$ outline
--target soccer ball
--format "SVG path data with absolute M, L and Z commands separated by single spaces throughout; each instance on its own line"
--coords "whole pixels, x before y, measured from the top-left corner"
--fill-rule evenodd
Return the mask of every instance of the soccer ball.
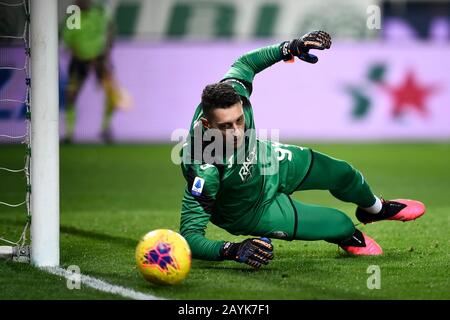
M 177 284 L 186 278 L 190 270 L 191 262 L 191 253 L 190 248 L 186 240 L 179 233 L 166 229 L 158 229 L 148 233 L 141 238 L 136 248 L 135 258 L 139 270 L 144 278 L 149 281 L 156 284 Z

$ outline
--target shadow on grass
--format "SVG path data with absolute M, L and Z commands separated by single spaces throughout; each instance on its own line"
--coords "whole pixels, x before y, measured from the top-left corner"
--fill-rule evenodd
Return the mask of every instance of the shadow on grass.
M 125 246 L 129 246 L 135 248 L 139 240 L 140 239 L 135 239 L 118 236 L 114 236 L 93 231 L 89 231 L 69 226 L 61 226 L 60 229 L 61 233 L 70 234 L 70 235 L 82 237 L 101 241 L 105 241 L 109 243 L 113 243 Z
M 259 269 L 255 269 L 251 267 L 244 264 L 239 264 L 236 266 L 221 265 L 208 263 L 209 262 L 205 262 L 201 265 L 197 264 L 196 267 L 200 268 L 203 270 L 229 271 L 238 271 L 242 273 L 250 274 L 259 273 L 264 273 L 269 272 L 278 271 L 278 269 L 273 267 L 271 269 L 267 269 L 267 267 L 263 266 Z
M 393 249 L 391 250 L 386 250 L 382 255 L 376 256 L 360 256 L 343 253 L 338 253 L 335 257 L 336 259 L 341 260 L 357 261 L 359 260 L 364 261 L 382 262 L 403 261 L 409 260 L 413 259 L 412 254 L 409 250 L 401 251 L 397 249 Z
M 139 239 L 135 239 L 118 236 L 115 236 L 98 232 L 85 230 L 70 226 L 60 225 L 60 232 L 63 234 L 67 234 L 95 240 L 104 241 L 109 243 L 113 243 L 125 246 L 136 247 L 137 243 L 138 243 Z M 2 219 L 2 224 L 9 225 L 18 226 L 22 226 L 24 225 L 22 221 L 12 220 L 6 219 Z

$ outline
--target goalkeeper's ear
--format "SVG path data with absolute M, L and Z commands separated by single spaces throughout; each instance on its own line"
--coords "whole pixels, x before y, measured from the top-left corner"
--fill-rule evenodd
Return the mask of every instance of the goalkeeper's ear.
M 203 117 L 201 117 L 200 120 L 204 128 L 209 129 L 211 128 L 211 125 L 207 118 Z

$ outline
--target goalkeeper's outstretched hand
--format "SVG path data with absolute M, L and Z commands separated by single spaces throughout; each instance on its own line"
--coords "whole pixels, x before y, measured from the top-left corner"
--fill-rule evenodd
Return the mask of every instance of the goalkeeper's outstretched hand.
M 284 61 L 292 61 L 295 56 L 304 61 L 311 63 L 315 63 L 318 61 L 318 57 L 314 55 L 309 53 L 309 49 L 316 49 L 320 50 L 329 49 L 332 43 L 331 38 L 329 34 L 323 31 L 314 31 L 304 35 L 298 39 L 294 39 L 291 41 L 286 41 L 281 44 L 281 48 Z
M 222 257 L 227 260 L 233 260 L 241 263 L 245 263 L 251 266 L 256 269 L 258 269 L 263 265 L 267 265 L 269 261 L 273 259 L 273 246 L 269 238 L 250 238 L 238 243 L 226 242 L 222 248 Z

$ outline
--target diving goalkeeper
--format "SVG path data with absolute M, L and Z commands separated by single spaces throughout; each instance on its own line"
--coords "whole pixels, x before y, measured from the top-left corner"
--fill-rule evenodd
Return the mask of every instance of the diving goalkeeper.
M 256 137 L 252 106 L 250 100 L 255 75 L 279 61 L 292 62 L 295 57 L 309 63 L 317 63 L 318 57 L 310 53 L 311 49 L 330 49 L 332 39 L 325 31 L 314 31 L 300 38 L 248 52 L 237 59 L 220 82 L 206 86 L 202 93 L 201 102 L 195 111 L 188 138 L 181 151 L 182 159 L 181 168 L 187 183 L 182 201 L 180 231 L 189 243 L 194 258 L 209 260 L 233 260 L 258 268 L 273 259 L 273 247 L 270 238 L 289 240 L 323 240 L 337 245 L 350 254 L 359 255 L 382 255 L 382 249 L 374 240 L 356 228 L 349 217 L 337 209 L 304 203 L 289 197 L 293 192 L 305 190 L 327 190 L 337 199 L 356 204 L 356 218 L 364 224 L 382 220 L 410 221 L 416 219 L 425 213 L 425 206 L 419 201 L 400 199 L 388 201 L 375 196 L 361 173 L 347 162 L 336 159 L 309 148 L 262 140 Z M 246 240 L 239 242 L 206 239 L 205 230 L 209 221 L 232 234 L 250 236 Z M 217 148 L 217 141 L 222 141 L 221 147 Z

